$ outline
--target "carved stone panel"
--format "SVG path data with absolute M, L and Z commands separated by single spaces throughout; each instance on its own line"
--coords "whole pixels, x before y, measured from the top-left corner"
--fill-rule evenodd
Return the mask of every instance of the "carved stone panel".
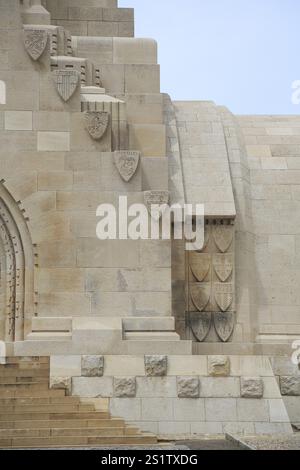
M 215 243 L 219 250 L 223 253 L 227 252 L 229 249 L 232 243 L 234 234 L 234 228 L 232 225 L 228 224 L 229 225 L 222 224 L 218 224 L 213 227 L 213 235 Z
M 140 152 L 134 151 L 119 151 L 114 153 L 115 164 L 122 178 L 125 182 L 129 182 L 135 174 L 137 170 L 139 164 L 140 156 Z
M 221 282 L 226 282 L 231 276 L 233 272 L 233 265 L 234 261 L 233 254 L 214 254 L 213 259 L 213 264 L 215 272 Z
M 67 102 L 71 98 L 75 92 L 80 80 L 80 75 L 77 71 L 73 70 L 68 70 L 63 69 L 59 70 L 55 70 L 53 73 L 53 78 L 58 92 L 62 99 Z
M 94 112 L 86 112 L 85 114 L 86 128 L 92 138 L 96 140 L 100 140 L 104 135 L 108 127 L 109 122 L 109 118 L 110 116 L 108 112 L 101 111 L 101 112 L 96 111 Z
M 207 306 L 210 300 L 211 290 L 210 284 L 208 283 L 194 283 L 190 285 L 190 294 L 192 302 L 194 306 L 199 312 L 203 312 Z
M 216 312 L 214 315 L 214 323 L 215 329 L 218 335 L 222 342 L 227 342 L 233 334 L 235 322 L 234 313 L 232 312 Z
M 41 57 L 46 48 L 48 40 L 48 34 L 46 30 L 42 29 L 36 29 L 24 29 L 23 33 L 23 37 L 25 48 L 28 53 L 33 60 L 36 61 Z
M 218 306 L 221 310 L 222 312 L 226 312 L 231 306 L 233 302 L 233 284 L 231 283 L 214 283 L 214 294 L 215 300 Z
M 169 201 L 170 194 L 169 191 L 165 190 L 152 190 L 148 191 L 144 191 L 144 201 L 147 207 L 149 212 L 154 219 L 159 220 L 162 214 L 162 211 L 156 210 L 155 206 L 160 206 L 167 205 Z
M 194 252 L 190 254 L 190 265 L 191 273 L 194 277 L 196 281 L 201 282 L 203 282 L 210 272 L 211 262 L 211 255 L 206 253 L 202 253 Z
M 212 314 L 209 312 L 191 312 L 189 315 L 189 325 L 197 341 L 202 342 L 205 340 L 211 328 L 212 322 Z

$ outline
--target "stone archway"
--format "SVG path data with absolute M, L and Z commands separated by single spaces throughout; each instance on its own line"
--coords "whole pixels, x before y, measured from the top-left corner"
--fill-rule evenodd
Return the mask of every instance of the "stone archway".
M 22 213 L 17 204 L 3 185 L 0 185 L 0 339 L 7 342 L 22 341 L 26 333 L 26 317 L 33 315 L 33 260 L 32 245 L 26 223 Z

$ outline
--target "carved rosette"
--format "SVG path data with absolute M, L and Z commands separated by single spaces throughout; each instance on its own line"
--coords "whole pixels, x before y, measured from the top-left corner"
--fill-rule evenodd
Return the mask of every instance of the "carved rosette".
M 229 341 L 233 334 L 235 321 L 235 277 L 234 254 L 234 225 L 232 220 L 207 220 L 205 226 L 205 243 L 201 252 L 187 252 L 187 258 L 186 281 L 188 320 L 188 326 L 197 341 L 216 341 L 216 337 L 220 341 L 225 342 Z

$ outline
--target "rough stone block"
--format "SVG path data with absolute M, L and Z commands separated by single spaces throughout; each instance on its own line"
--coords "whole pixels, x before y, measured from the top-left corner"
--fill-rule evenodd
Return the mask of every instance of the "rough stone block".
M 280 379 L 280 386 L 282 395 L 291 396 L 300 396 L 300 376 L 281 376 Z
M 209 356 L 208 359 L 208 372 L 210 376 L 219 377 L 225 377 L 230 375 L 230 361 L 229 357 L 225 356 Z
M 263 381 L 261 378 L 242 377 L 241 380 L 241 396 L 244 398 L 262 398 L 263 396 L 264 390 L 264 386 Z
M 136 378 L 134 377 L 115 377 L 114 380 L 114 396 L 118 398 L 132 398 L 136 396 Z
M 182 377 L 177 377 L 177 387 L 178 397 L 181 398 L 199 398 L 200 392 L 200 382 L 198 377 L 184 377 L 180 376 Z
M 62 389 L 67 391 L 67 393 L 70 393 L 71 389 L 71 378 L 69 377 L 50 377 L 50 389 Z
M 102 356 L 82 356 L 82 375 L 85 377 L 102 377 L 104 372 L 104 357 Z
M 168 360 L 167 356 L 160 356 L 154 355 L 156 356 L 145 356 L 145 367 L 146 375 L 149 376 L 163 376 L 167 375 L 167 370 Z

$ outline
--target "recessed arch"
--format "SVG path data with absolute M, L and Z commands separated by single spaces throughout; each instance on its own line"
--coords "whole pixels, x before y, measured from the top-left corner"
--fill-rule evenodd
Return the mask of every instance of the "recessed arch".
M 33 248 L 29 231 L 22 212 L 17 203 L 2 183 L 0 185 L 0 339 L 8 342 L 21 341 L 23 340 L 30 328 L 31 318 L 34 312 L 34 289 L 33 285 L 34 267 L 34 261 Z

